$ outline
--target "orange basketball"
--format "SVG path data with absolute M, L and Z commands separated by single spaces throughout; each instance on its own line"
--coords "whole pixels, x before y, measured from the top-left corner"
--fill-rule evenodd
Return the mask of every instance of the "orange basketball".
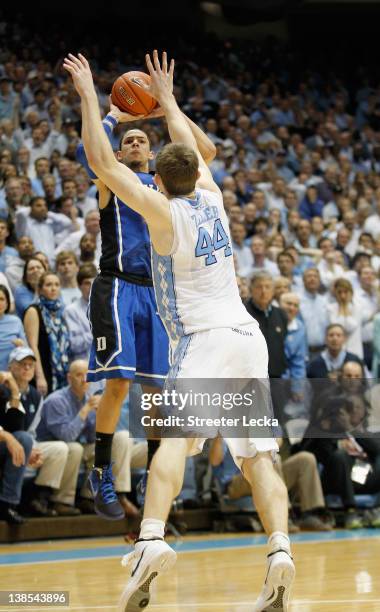
M 127 112 L 133 115 L 148 115 L 157 105 L 157 101 L 143 88 L 143 84 L 150 85 L 150 76 L 144 72 L 136 71 L 130 71 L 118 77 L 113 85 L 111 95 L 112 102 L 122 111 Z

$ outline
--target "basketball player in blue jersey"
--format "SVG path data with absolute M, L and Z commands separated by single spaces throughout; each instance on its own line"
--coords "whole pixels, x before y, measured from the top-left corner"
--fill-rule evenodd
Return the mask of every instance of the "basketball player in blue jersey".
M 146 58 L 151 80 L 150 92 L 159 102 L 165 114 L 172 143 L 166 146 L 157 154 L 155 179 L 161 193 L 143 188 L 132 171 L 116 162 L 101 125 L 98 103 L 88 62 L 82 55 L 65 58 L 64 66 L 70 73 L 81 99 L 82 117 L 82 137 L 90 165 L 101 179 L 123 200 L 146 219 L 152 243 L 153 275 L 160 314 L 168 331 L 175 352 L 168 379 L 208 378 L 267 379 L 268 357 L 266 343 L 257 323 L 248 313 L 240 299 L 235 275 L 228 223 L 221 194 L 199 152 L 196 141 L 181 113 L 170 88 L 170 75 L 173 70 L 173 62 L 168 70 L 166 54 L 163 54 L 162 68 L 155 50 L 152 63 L 150 57 Z M 119 609 L 123 612 L 137 612 L 148 605 L 151 581 L 160 573 L 173 566 L 177 554 L 164 542 L 164 529 L 172 501 L 182 488 L 186 455 L 198 453 L 205 441 L 200 432 L 196 438 L 163 438 L 153 459 L 149 476 L 141 531 L 133 552 L 124 559 L 125 564 L 132 563 L 132 572 L 121 597 Z M 267 571 L 263 589 L 252 609 L 256 612 L 288 610 L 289 592 L 295 573 L 287 532 L 288 518 L 288 499 L 286 487 L 273 467 L 273 455 L 278 449 L 275 439 L 268 434 L 266 438 L 225 438 L 226 442 L 235 461 L 251 485 L 254 502 L 268 537 L 268 551 Z
M 124 511 L 133 516 L 138 511 L 127 498 L 118 498 L 113 485 L 111 461 L 111 448 L 113 436 L 123 402 L 128 392 L 132 380 L 142 384 L 144 393 L 158 392 L 152 386 L 162 384 L 169 368 L 168 361 L 169 346 L 167 334 L 158 313 L 153 287 L 151 267 L 150 240 L 147 224 L 140 215 L 120 201 L 89 167 L 83 145 L 77 147 L 77 158 L 87 170 L 88 174 L 98 188 L 102 245 L 99 276 L 94 281 L 91 293 L 89 313 L 93 336 L 89 365 L 88 381 L 106 380 L 106 387 L 96 414 L 95 466 L 88 479 L 93 493 L 96 512 L 105 518 L 118 520 L 124 516 Z M 149 171 L 149 162 L 153 157 L 147 135 L 140 129 L 129 129 L 121 138 L 117 159 L 131 169 L 146 187 L 158 190 Z M 110 111 L 103 121 L 104 130 L 110 140 L 117 124 L 133 121 L 139 118 L 123 112 L 111 103 Z M 207 162 L 213 159 L 215 147 L 207 137 L 190 119 L 186 119 Z M 160 441 L 149 439 L 147 471 Z M 163 115 L 162 111 L 154 111 L 149 118 L 155 118 Z M 143 491 L 147 476 L 142 481 Z

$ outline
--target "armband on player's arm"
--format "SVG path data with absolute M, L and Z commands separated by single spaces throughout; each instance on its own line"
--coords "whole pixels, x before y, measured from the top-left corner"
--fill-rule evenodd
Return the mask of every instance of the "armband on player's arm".
M 92 180 L 96 180 L 98 178 L 94 172 L 90 168 L 84 148 L 82 141 L 77 147 L 76 152 L 76 158 L 79 163 L 85 168 L 89 176 Z M 109 112 L 102 122 L 104 130 L 110 141 L 114 129 L 118 123 L 116 118 Z

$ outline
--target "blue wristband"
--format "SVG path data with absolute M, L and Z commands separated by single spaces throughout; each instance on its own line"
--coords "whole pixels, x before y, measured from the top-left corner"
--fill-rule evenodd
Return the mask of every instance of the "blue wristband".
M 113 128 L 111 129 L 114 129 L 118 123 L 117 119 L 115 119 L 109 112 L 103 120 L 103 124 L 105 122 L 108 124 L 112 124 L 109 126 Z

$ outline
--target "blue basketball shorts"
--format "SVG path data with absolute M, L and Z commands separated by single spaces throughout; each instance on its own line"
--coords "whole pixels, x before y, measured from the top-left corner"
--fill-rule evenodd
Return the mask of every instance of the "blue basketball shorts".
M 98 381 L 103 379 L 120 378 L 134 379 L 138 383 L 161 387 L 169 369 L 169 341 L 166 331 L 158 314 L 154 291 L 153 287 L 137 285 L 113 276 L 100 274 L 93 283 L 89 304 L 88 315 L 93 335 L 87 379 L 91 381 Z

